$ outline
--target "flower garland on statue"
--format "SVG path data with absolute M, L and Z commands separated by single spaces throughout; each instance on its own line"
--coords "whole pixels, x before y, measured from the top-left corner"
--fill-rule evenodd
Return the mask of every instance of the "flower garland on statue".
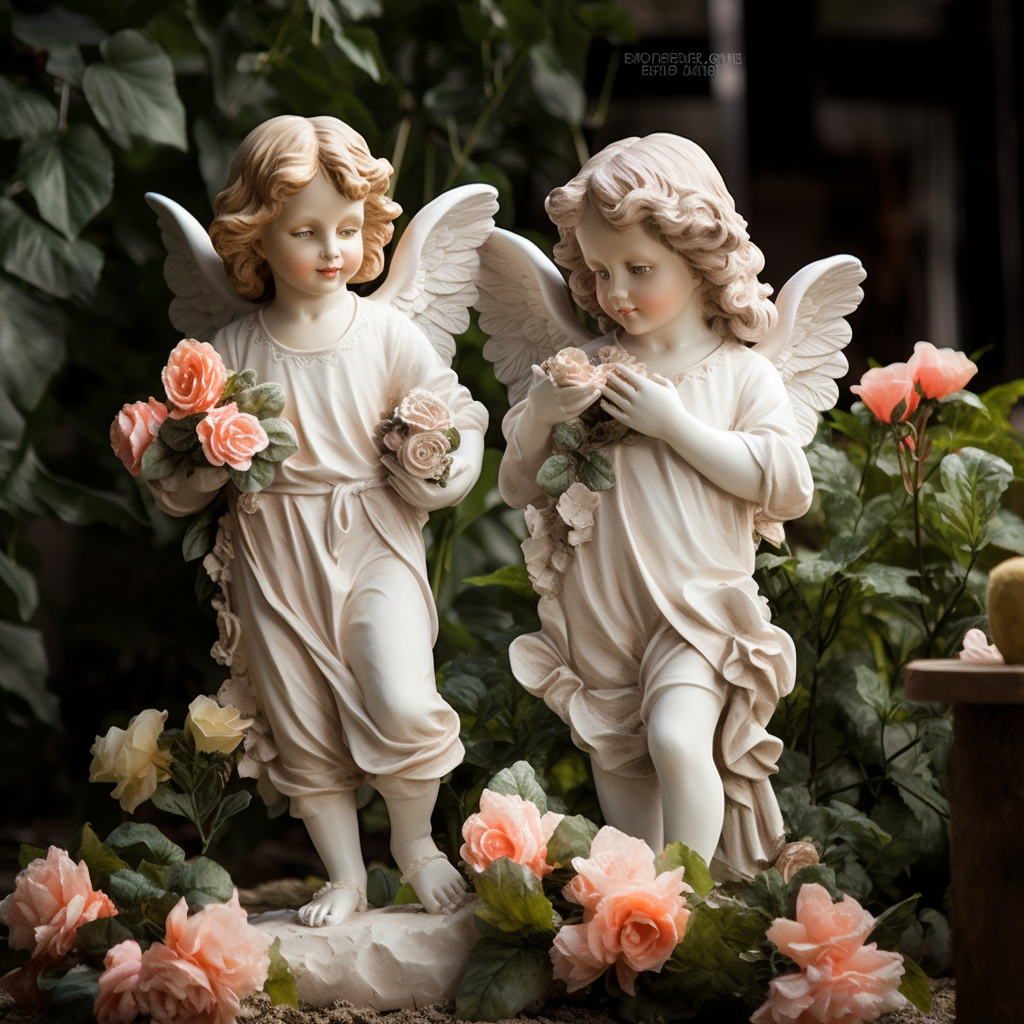
M 538 486 L 555 501 L 543 507 L 528 506 L 525 515 L 530 536 L 522 545 L 528 574 L 536 592 L 542 596 L 559 594 L 561 578 L 578 546 L 591 540 L 600 492 L 614 487 L 615 475 L 612 463 L 600 450 L 619 442 L 629 443 L 635 433 L 604 410 L 598 397 L 578 418 L 556 426 L 553 431 L 554 452 L 541 466 L 536 479 Z M 557 387 L 587 385 L 598 389 L 607 383 L 618 367 L 626 366 L 643 377 L 647 375 L 646 367 L 617 343 L 600 347 L 593 361 L 582 348 L 565 348 L 541 363 L 539 369 Z
M 715 885 L 702 858 L 678 842 L 656 855 L 646 843 L 607 826 L 600 829 L 586 818 L 553 813 L 529 763 L 519 762 L 492 778 L 480 796 L 480 810 L 465 820 L 461 855 L 477 891 L 476 921 L 480 935 L 457 995 L 456 1017 L 465 1021 L 506 1019 L 549 993 L 553 979 L 573 993 L 601 981 L 627 1019 L 650 1019 L 670 1005 L 675 1018 L 694 1016 L 701 1008 L 746 1005 L 752 1024 L 849 1024 L 872 1020 L 909 1002 L 927 1011 L 931 996 L 926 977 L 912 960 L 881 945 L 895 942 L 907 924 L 914 899 L 875 918 L 836 886 L 834 872 L 819 862 L 817 847 L 805 841 L 787 844 L 773 866 L 743 887 Z M 516 984 L 495 984 L 497 977 L 515 966 Z

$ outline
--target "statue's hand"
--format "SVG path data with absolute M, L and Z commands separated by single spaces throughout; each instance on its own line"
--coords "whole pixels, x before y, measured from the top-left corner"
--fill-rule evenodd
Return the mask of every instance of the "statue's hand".
M 471 463 L 456 454 L 453 459 L 445 487 L 432 482 L 415 477 L 406 472 L 393 456 L 383 456 L 381 462 L 391 474 L 387 483 L 411 506 L 428 512 L 453 505 L 463 498 L 476 480 Z

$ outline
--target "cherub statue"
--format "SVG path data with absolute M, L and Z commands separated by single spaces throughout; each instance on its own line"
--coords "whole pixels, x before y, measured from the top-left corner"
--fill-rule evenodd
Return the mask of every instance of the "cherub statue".
M 217 570 L 243 641 L 233 660 L 233 675 L 242 675 L 241 658 L 278 752 L 265 766 L 273 787 L 289 798 L 291 815 L 302 818 L 329 875 L 329 882 L 299 913 L 307 925 L 336 924 L 367 904 L 354 791 L 367 779 L 385 798 L 391 819 L 391 853 L 429 912 L 453 911 L 466 897 L 462 877 L 432 842 L 430 822 L 440 778 L 463 760 L 458 717 L 436 691 L 432 654 L 438 620 L 426 574 L 422 526 L 430 510 L 458 503 L 479 477 L 487 413 L 450 370 L 454 332 L 466 329 L 479 248 L 493 226 L 496 193 L 488 186 L 464 186 L 435 200 L 409 224 L 387 280 L 369 299 L 356 296 L 346 285 L 376 278 L 401 208 L 387 196 L 392 166 L 371 156 L 363 137 L 334 117 L 280 116 L 260 125 L 245 138 L 232 162 L 229 185 L 217 198 L 209 236 L 189 214 L 165 198 L 150 194 L 169 254 L 164 272 L 174 293 L 171 321 L 186 334 L 211 342 L 227 366 L 281 383 L 287 394 L 286 418 L 294 425 L 300 450 L 278 466 L 273 484 L 256 495 L 230 494 L 230 531 L 218 541 Z M 427 416 L 446 406 L 462 439 L 442 486 L 411 472 L 386 451 L 377 428 L 411 394 L 429 392 Z M 225 472 L 206 468 L 153 488 L 160 506 L 174 515 L 201 509 L 227 479 Z
M 511 396 L 499 485 L 505 501 L 528 512 L 527 566 L 540 597 L 541 631 L 514 640 L 509 654 L 515 677 L 568 723 L 575 745 L 590 754 L 600 804 L 607 822 L 660 850 L 665 842 L 683 841 L 711 863 L 718 877 L 748 876 L 772 861 L 784 830 L 770 782 L 783 744 L 765 730 L 778 702 L 795 684 L 795 644 L 771 619 L 753 578 L 757 531 L 781 544 L 783 522 L 805 513 L 812 499 L 812 479 L 802 447 L 812 440 L 819 411 L 835 405 L 851 329 L 843 319 L 862 299 L 863 268 L 853 256 L 836 256 L 805 267 L 783 289 L 776 308 L 757 276 L 765 263 L 716 168 L 700 146 L 673 134 L 657 134 L 612 143 L 546 199 L 546 209 L 560 231 L 554 259 L 568 271 L 572 297 L 610 333 L 596 340 L 576 321 L 560 274 L 530 242 L 496 230 L 481 251 L 480 323 L 492 336 L 484 350 Z

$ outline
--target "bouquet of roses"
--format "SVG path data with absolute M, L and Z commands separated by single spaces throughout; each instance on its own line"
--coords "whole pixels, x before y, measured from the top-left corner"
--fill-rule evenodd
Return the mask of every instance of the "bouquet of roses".
M 242 493 L 258 492 L 273 483 L 276 465 L 297 451 L 298 446 L 293 426 L 279 415 L 285 407 L 285 390 L 275 382 L 257 384 L 254 370 L 228 371 L 216 350 L 208 343 L 185 338 L 175 347 L 161 375 L 169 405 L 154 399 L 124 405 L 110 427 L 111 446 L 131 474 L 153 482 L 165 479 L 182 466 L 189 474 L 199 467 L 226 467 L 231 480 Z
M 432 393 L 424 389 L 416 388 L 403 398 L 391 415 L 383 414 L 375 432 L 385 451 L 392 453 L 401 467 L 412 476 L 446 487 L 452 462 L 451 453 L 457 450 L 460 444 L 460 434 L 454 427 L 452 414 L 445 404 Z
M 615 475 L 611 462 L 598 449 L 619 441 L 628 440 L 633 432 L 604 410 L 599 397 L 577 418 L 556 426 L 553 431 L 556 452 L 541 465 L 536 481 L 539 487 L 554 498 L 559 498 L 577 481 L 592 492 L 606 490 L 614 485 Z M 634 358 L 618 344 L 602 346 L 593 362 L 583 349 L 571 347 L 560 351 L 540 364 L 540 369 L 557 386 L 588 385 L 597 388 L 603 387 L 614 374 L 617 367 L 626 366 L 642 376 L 646 376 L 646 366 Z

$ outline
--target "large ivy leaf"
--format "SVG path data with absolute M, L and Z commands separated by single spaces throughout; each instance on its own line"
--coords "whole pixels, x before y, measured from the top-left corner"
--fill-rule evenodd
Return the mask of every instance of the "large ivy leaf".
M 503 857 L 493 863 L 474 880 L 480 901 L 476 910 L 476 917 L 503 935 L 540 934 L 553 936 L 560 922 L 544 892 L 540 879 L 528 868 Z
M 54 727 L 58 726 L 58 702 L 56 697 L 46 689 L 48 670 L 42 634 L 37 630 L 0 620 L 0 662 L 3 666 L 0 676 L 0 688 L 16 695 L 25 701 L 39 720 Z
M 185 858 L 183 849 L 169 839 L 154 825 L 135 822 L 126 822 L 113 830 L 105 839 L 105 845 L 113 850 L 132 868 L 136 868 L 144 860 L 156 865 L 171 865 L 183 863 Z
M 82 239 L 70 241 L 27 214 L 10 199 L 0 197 L 0 263 L 7 272 L 32 284 L 51 295 L 64 298 L 74 295 L 86 296 L 93 290 L 104 261 L 102 250 Z
M 114 169 L 112 155 L 93 128 L 87 125 L 73 125 L 64 133 L 26 142 L 22 146 L 19 154 L 18 169 L 27 189 L 35 199 L 41 217 L 69 239 L 76 237 L 82 227 L 108 203 L 112 194 Z
M 466 972 L 456 995 L 456 1018 L 465 1021 L 497 1021 L 512 1018 L 530 1003 L 542 999 L 551 976 L 551 963 L 548 955 L 537 949 L 507 946 L 488 939 L 480 939 L 472 949 Z
M 94 888 L 105 889 L 110 878 L 114 873 L 128 868 L 128 864 L 112 849 L 100 840 L 90 824 L 86 823 L 75 834 L 67 845 L 68 856 L 75 862 L 84 861 L 88 869 Z
M 52 103 L 36 93 L 19 89 L 5 77 L 0 76 L 0 139 L 34 139 L 53 134 L 56 130 L 58 121 L 58 112 Z
M 924 600 L 919 589 L 909 583 L 909 579 L 916 575 L 916 571 L 879 562 L 872 562 L 864 566 L 860 571 L 849 574 L 850 578 L 860 581 L 872 594 L 920 604 Z
M 930 1011 L 932 1003 L 932 992 L 928 977 L 915 961 L 904 955 L 903 960 L 904 972 L 899 989 L 900 993 L 921 1012 L 926 1014 Z
M 12 13 L 11 26 L 13 34 L 22 42 L 41 49 L 72 45 L 97 45 L 106 38 L 106 33 L 95 20 L 87 15 L 67 10 L 57 5 L 42 13 L 33 15 Z
M 597 825 L 585 817 L 577 815 L 565 817 L 561 820 L 547 843 L 547 863 L 555 868 L 570 865 L 574 857 L 589 857 L 592 843 L 598 831 Z
M 213 860 L 201 856 L 192 863 L 177 863 L 169 874 L 169 887 L 175 892 L 184 895 L 191 911 L 196 911 L 210 902 L 224 903 L 231 899 L 234 887 L 229 873 Z
M 35 409 L 44 394 L 49 382 L 64 360 L 65 348 L 63 339 L 64 317 L 54 305 L 41 303 L 0 276 L 0 390 L 6 393 L 17 407 L 25 411 Z
M 487 788 L 497 793 L 508 795 L 518 795 L 523 799 L 534 803 L 542 815 L 547 811 L 547 796 L 538 781 L 533 767 L 526 761 L 521 760 L 514 763 L 511 767 L 503 769 L 492 777 L 487 784 Z
M 83 88 L 87 101 L 100 124 L 107 130 L 141 136 L 153 143 L 170 145 L 183 151 L 187 150 L 185 110 L 176 90 L 173 65 L 169 56 L 151 37 L 135 29 L 125 29 L 105 40 L 100 47 L 104 61 L 87 66 L 83 79 Z
M 706 897 L 712 890 L 714 883 L 706 863 L 697 852 L 679 842 L 667 846 L 655 861 L 655 869 L 659 874 L 682 866 L 684 870 L 684 880 L 699 898 Z

